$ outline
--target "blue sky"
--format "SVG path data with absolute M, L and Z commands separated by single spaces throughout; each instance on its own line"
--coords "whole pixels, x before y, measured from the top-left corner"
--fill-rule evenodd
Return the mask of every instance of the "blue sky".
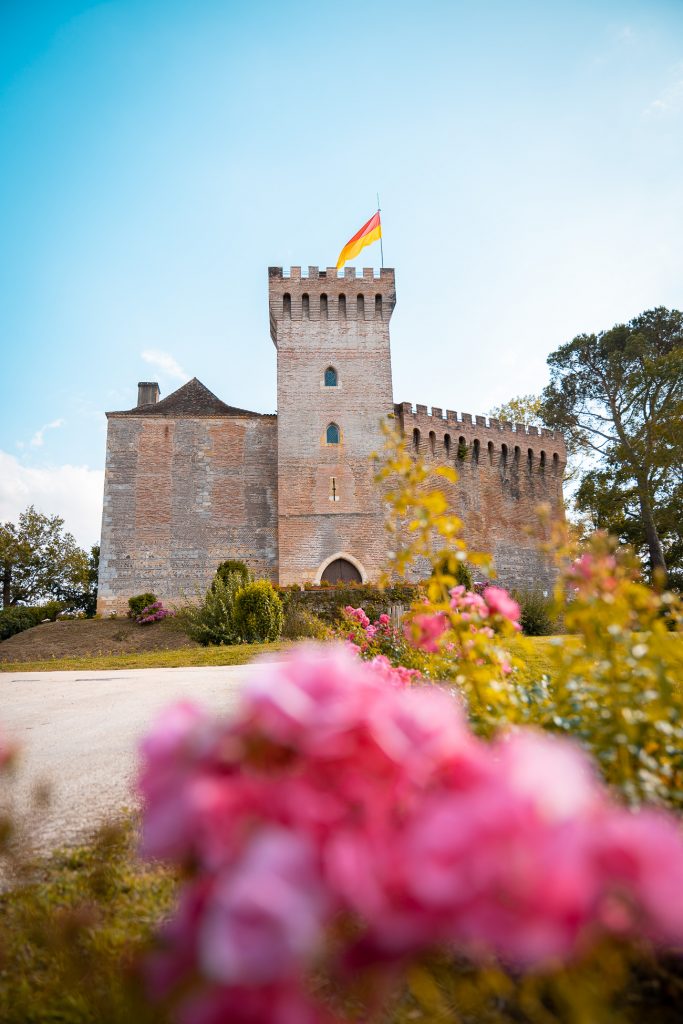
M 482 413 L 513 395 L 543 388 L 546 354 L 578 333 L 608 327 L 655 305 L 683 305 L 683 4 L 676 0 L 461 2 L 232 3 L 227 0 L 4 1 L 0 6 L 0 140 L 2 253 L 0 257 L 0 519 L 12 518 L 31 500 L 46 512 L 61 514 L 84 545 L 98 539 L 105 438 L 104 410 L 132 407 L 140 379 L 158 379 L 164 395 L 194 374 L 228 403 L 269 412 L 275 407 L 275 354 L 267 329 L 267 265 L 333 264 L 341 247 L 373 211 L 375 192 L 382 194 L 385 264 L 396 267 L 398 303 L 391 326 L 395 399 Z M 380 265 L 378 245 L 358 258 L 356 265 Z

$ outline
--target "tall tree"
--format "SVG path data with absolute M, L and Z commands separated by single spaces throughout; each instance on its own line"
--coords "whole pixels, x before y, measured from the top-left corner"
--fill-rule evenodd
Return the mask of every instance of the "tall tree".
M 659 307 L 604 332 L 580 335 L 548 356 L 552 380 L 543 393 L 541 413 L 546 424 L 564 431 L 570 450 L 591 454 L 591 464 L 580 485 L 577 498 L 594 512 L 613 519 L 616 515 L 624 527 L 631 520 L 627 534 L 634 535 L 632 518 L 637 517 L 635 536 L 640 531 L 652 573 L 666 573 L 667 566 L 658 507 L 680 500 L 683 465 L 683 313 Z
M 542 425 L 541 411 L 542 405 L 541 396 L 528 394 L 515 397 L 491 410 L 489 414 L 503 422 L 522 423 L 527 426 L 531 425 L 538 426 Z
M 88 556 L 76 543 L 72 535 L 64 530 L 64 520 L 57 516 L 47 516 L 37 511 L 34 506 L 30 506 L 18 516 L 17 524 L 9 522 L 0 525 L 0 580 L 2 587 L 2 608 L 20 604 L 28 604 L 51 598 L 60 598 L 64 594 L 75 590 L 88 591 L 89 571 Z

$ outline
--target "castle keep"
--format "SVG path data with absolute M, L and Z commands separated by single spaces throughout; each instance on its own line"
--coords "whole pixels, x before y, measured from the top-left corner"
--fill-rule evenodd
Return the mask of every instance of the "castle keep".
M 109 413 L 98 605 L 100 613 L 125 612 L 129 596 L 150 590 L 167 603 L 206 589 L 221 560 L 242 558 L 256 574 L 282 584 L 344 580 L 374 581 L 384 566 L 386 549 L 381 496 L 374 482 L 370 454 L 382 446 L 381 421 L 392 412 L 415 450 L 427 459 L 455 465 L 461 478 L 448 488 L 451 504 L 463 520 L 470 547 L 492 553 L 500 582 L 524 589 L 550 588 L 553 575 L 528 530 L 536 521 L 535 509 L 542 502 L 550 504 L 554 516 L 562 517 L 562 478 L 567 454 L 560 434 L 467 414 L 393 401 L 389 325 L 396 299 L 394 271 L 346 268 L 341 277 L 335 268 L 292 268 L 287 276 L 281 268 L 269 268 L 270 332 L 277 351 L 277 414 L 259 414 L 225 404 L 195 378 L 161 401 L 157 383 L 140 383 L 135 409 Z

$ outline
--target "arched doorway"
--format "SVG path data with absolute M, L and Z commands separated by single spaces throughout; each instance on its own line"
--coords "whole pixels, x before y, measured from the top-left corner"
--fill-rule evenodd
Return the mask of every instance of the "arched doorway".
M 353 583 L 362 583 L 362 577 L 358 568 L 345 558 L 339 557 L 328 564 L 321 575 L 321 582 L 326 582 L 330 584 L 355 582 Z

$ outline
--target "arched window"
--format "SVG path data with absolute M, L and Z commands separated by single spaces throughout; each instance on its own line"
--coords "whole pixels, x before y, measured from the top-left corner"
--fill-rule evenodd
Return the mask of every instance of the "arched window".
M 467 458 L 467 443 L 465 437 L 461 436 L 460 435 L 458 445 L 458 450 L 457 454 L 458 460 L 463 461 Z
M 346 318 L 346 297 L 344 294 L 340 294 L 338 298 L 338 318 L 345 320 Z
M 539 471 L 541 475 L 545 474 L 546 462 L 546 453 L 542 450 L 540 453 Z
M 444 436 L 444 447 L 447 458 L 450 456 L 451 446 L 451 436 L 447 432 Z
M 326 387 L 336 387 L 338 382 L 337 371 L 333 367 L 329 367 L 325 370 L 324 379 L 324 383 Z
M 288 292 L 283 295 L 283 316 L 287 319 L 291 318 L 291 296 Z
M 557 453 L 553 453 L 553 475 L 557 475 L 559 471 L 559 457 Z
M 307 320 L 310 319 L 310 303 L 309 296 L 306 292 L 302 296 L 302 318 Z
M 527 454 L 527 465 L 529 473 L 533 472 L 532 471 L 533 465 L 533 451 L 530 447 Z
M 436 453 L 436 435 L 434 431 L 429 431 L 429 442 L 431 454 L 434 457 Z
M 365 319 L 365 312 L 364 297 L 361 293 L 357 298 L 357 319 Z
M 489 464 L 492 465 L 494 460 L 494 446 L 493 442 L 489 441 L 487 446 L 488 450 Z
M 480 449 L 480 441 L 476 438 L 473 443 L 472 460 L 474 465 L 479 465 Z
M 520 458 L 521 454 L 521 450 L 519 446 L 515 446 L 514 451 L 514 463 L 516 470 L 519 466 Z
M 375 319 L 382 319 L 383 312 L 382 307 L 382 296 L 378 294 L 375 297 Z
M 327 428 L 326 433 L 326 443 L 332 445 L 338 445 L 340 442 L 340 431 L 338 425 L 334 423 L 330 423 Z
M 507 466 L 508 448 L 506 444 L 501 445 L 501 463 L 500 461 L 501 470 L 504 474 Z
M 419 451 L 420 445 L 420 431 L 416 427 L 413 431 L 413 447 L 416 452 Z
M 328 301 L 327 296 L 324 292 L 320 297 L 320 318 L 324 320 L 328 320 Z

